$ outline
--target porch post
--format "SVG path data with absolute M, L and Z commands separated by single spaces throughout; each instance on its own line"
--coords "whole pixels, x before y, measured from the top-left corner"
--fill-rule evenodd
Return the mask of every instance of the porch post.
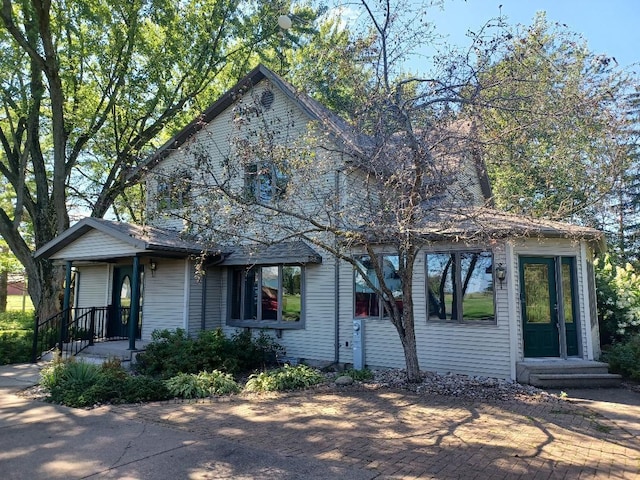
M 136 348 L 135 341 L 139 316 L 140 294 L 140 270 L 139 257 L 135 256 L 133 259 L 133 265 L 131 301 L 129 320 L 129 350 L 135 350 Z
M 59 348 L 62 353 L 63 345 L 67 340 L 68 328 L 70 317 L 70 297 L 71 283 L 72 265 L 72 261 L 66 261 L 65 282 L 64 294 L 63 299 L 63 310 L 61 330 L 60 343 Z

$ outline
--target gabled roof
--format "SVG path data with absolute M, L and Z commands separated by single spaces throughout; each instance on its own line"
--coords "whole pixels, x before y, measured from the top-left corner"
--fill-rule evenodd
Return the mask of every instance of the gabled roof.
M 142 251 L 172 252 L 186 254 L 198 254 L 205 251 L 205 247 L 197 242 L 183 238 L 178 232 L 147 226 L 141 226 L 91 217 L 86 217 L 57 237 L 46 244 L 35 252 L 33 256 L 47 258 L 69 245 L 92 229 L 103 233 Z
M 233 104 L 242 93 L 266 79 L 281 91 L 292 101 L 308 116 L 310 121 L 318 121 L 335 136 L 355 150 L 359 150 L 359 146 L 366 142 L 368 137 L 358 132 L 345 121 L 318 102 L 306 95 L 296 91 L 294 87 L 261 63 L 250 72 L 207 109 L 151 155 L 144 162 L 131 176 L 134 177 L 138 175 L 145 169 L 151 168 L 183 144 Z

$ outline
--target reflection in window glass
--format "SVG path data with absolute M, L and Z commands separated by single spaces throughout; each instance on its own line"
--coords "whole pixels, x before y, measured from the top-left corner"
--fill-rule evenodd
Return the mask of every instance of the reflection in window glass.
M 524 278 L 524 303 L 526 307 L 526 322 L 532 324 L 549 324 L 553 321 L 550 310 L 550 293 L 549 288 L 550 274 L 548 264 L 540 263 L 525 263 L 523 272 Z
M 402 283 L 398 272 L 399 268 L 399 255 L 385 255 L 383 258 L 383 267 L 384 283 L 391 291 L 396 304 L 402 313 L 403 300 L 402 302 Z M 384 316 L 389 316 L 388 312 L 382 308 Z
M 274 164 L 270 162 L 261 162 L 248 165 L 245 168 L 245 190 L 250 197 L 262 203 L 268 203 L 280 197 L 286 192 L 286 188 L 288 181 L 287 175 L 283 172 Z
M 364 255 L 356 258 L 361 268 L 366 274 L 367 281 L 357 269 L 354 272 L 354 291 L 355 295 L 354 304 L 354 315 L 357 317 L 372 317 L 389 316 L 379 295 L 373 287 L 378 288 L 379 281 L 369 256 Z M 381 267 L 385 285 L 390 289 L 397 306 L 398 306 L 401 312 L 403 307 L 402 292 L 402 283 L 399 274 L 399 259 L 398 255 L 381 255 L 378 259 L 381 263 Z
M 379 302 L 378 295 L 373 290 L 359 271 L 355 270 L 354 288 L 355 294 L 355 317 L 368 317 L 379 316 Z M 371 260 L 369 256 L 359 256 L 356 260 L 372 285 L 377 287 L 377 277 L 371 264 Z
M 300 321 L 302 309 L 301 300 L 301 286 L 302 268 L 298 266 L 283 266 L 283 278 L 282 319 L 283 321 L 292 322 Z
M 480 252 L 478 253 L 461 253 L 461 274 L 463 299 L 462 300 L 462 310 L 464 319 L 475 320 L 488 320 L 493 319 L 494 315 L 493 279 L 492 270 L 492 255 L 488 252 Z
M 230 274 L 230 319 L 237 321 L 251 321 L 275 323 L 284 322 L 300 322 L 302 318 L 302 274 L 303 268 L 299 266 L 291 266 L 273 265 L 243 269 L 235 269 Z
M 279 301 L 279 277 L 278 272 L 279 268 L 276 266 L 270 266 L 266 267 L 262 267 L 262 276 L 261 301 L 262 311 L 261 320 L 277 320 Z
M 255 268 L 251 268 L 246 272 L 244 294 L 244 319 L 258 319 L 258 310 L 259 282 L 258 273 Z
M 430 319 L 460 321 L 495 320 L 495 311 L 493 289 L 493 258 L 491 252 L 452 252 L 450 253 L 430 253 L 426 255 L 427 273 L 427 290 L 428 314 Z
M 565 323 L 574 323 L 573 310 L 572 292 L 571 275 L 571 265 L 563 262 L 562 267 L 562 290 L 563 294 L 564 316 Z
M 453 305 L 454 281 L 452 280 L 455 276 L 454 272 L 455 268 L 455 254 L 435 253 L 427 255 L 427 284 L 429 317 L 437 319 L 456 319 Z

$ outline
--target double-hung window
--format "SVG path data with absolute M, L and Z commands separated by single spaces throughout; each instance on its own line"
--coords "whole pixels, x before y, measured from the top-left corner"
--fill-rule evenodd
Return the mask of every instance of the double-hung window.
M 245 169 L 245 191 L 250 199 L 262 203 L 269 203 L 274 201 L 283 196 L 286 190 L 288 179 L 287 175 L 276 165 L 272 162 L 258 162 L 248 165 Z
M 459 322 L 484 322 L 491 323 L 495 322 L 493 259 L 491 251 L 459 251 L 442 253 L 436 252 L 426 254 L 427 284 L 427 303 L 429 320 Z
M 364 255 L 355 258 L 360 269 L 354 269 L 354 317 L 388 317 L 388 312 L 384 309 L 382 298 L 379 293 L 379 280 L 372 263 L 372 259 L 368 256 Z M 402 310 L 402 283 L 398 274 L 399 264 L 399 259 L 398 255 L 380 255 L 377 259 L 380 265 L 384 283 L 391 293 L 397 306 Z M 359 270 L 360 270 L 367 276 L 365 278 Z
M 160 180 L 157 185 L 157 202 L 159 210 L 174 210 L 184 208 L 190 204 L 190 193 L 192 180 L 190 175 L 185 172 L 180 172 L 176 174 Z
M 251 326 L 281 328 L 301 328 L 303 321 L 303 311 L 304 271 L 302 266 L 296 265 L 267 265 L 248 268 L 231 269 L 229 282 L 230 286 L 230 301 L 229 324 L 239 326 Z

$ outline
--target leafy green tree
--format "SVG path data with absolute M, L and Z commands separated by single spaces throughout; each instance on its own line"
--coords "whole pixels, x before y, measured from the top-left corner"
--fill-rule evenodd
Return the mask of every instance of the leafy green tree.
M 33 259 L 32 252 L 67 229 L 73 215 L 103 216 L 126 188 L 139 180 L 140 171 L 136 169 L 141 159 L 175 132 L 240 75 L 256 51 L 269 43 L 279 31 L 275 18 L 287 2 L 224 0 L 151 1 L 143 0 L 3 1 L 0 13 L 0 99 L 3 114 L 0 118 L 0 170 L 2 190 L 10 194 L 11 204 L 0 209 L 0 233 L 29 275 L 29 292 L 40 318 L 59 310 L 58 297 L 62 272 L 48 261 Z M 25 222 L 33 227 L 33 243 L 23 235 Z M 117 205 L 120 214 L 126 211 L 126 196 Z M 140 215 L 140 208 L 127 212 L 133 219 Z
M 491 67 L 480 76 L 486 87 L 482 94 L 486 107 L 470 111 L 479 118 L 480 135 L 484 148 L 484 157 L 491 179 L 496 205 L 509 211 L 556 219 L 571 219 L 602 227 L 604 221 L 602 205 L 611 203 L 616 189 L 629 165 L 628 158 L 623 151 L 627 121 L 625 99 L 634 79 L 618 67 L 613 59 L 590 52 L 582 39 L 562 26 L 550 24 L 543 14 L 538 14 L 531 26 L 515 29 L 509 42 L 495 59 Z

